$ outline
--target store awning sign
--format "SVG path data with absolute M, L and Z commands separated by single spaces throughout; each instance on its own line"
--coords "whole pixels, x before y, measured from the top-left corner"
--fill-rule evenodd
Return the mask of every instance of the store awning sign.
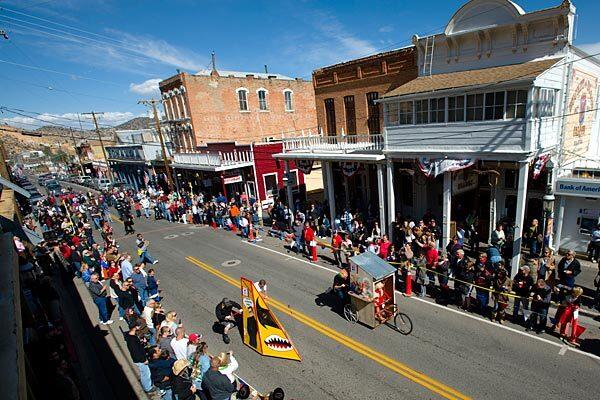
M 467 192 L 478 188 L 478 175 L 469 171 L 459 171 L 452 175 L 452 194 L 459 194 Z
M 580 197 L 596 198 L 600 198 L 600 182 L 592 180 L 588 181 L 581 179 L 571 179 L 565 178 L 561 179 L 559 178 L 556 182 L 555 194 L 560 195 L 564 195 Z
M 242 177 L 241 175 L 237 175 L 235 176 L 227 177 L 223 178 L 224 185 L 225 184 L 230 184 L 235 183 L 242 182 Z

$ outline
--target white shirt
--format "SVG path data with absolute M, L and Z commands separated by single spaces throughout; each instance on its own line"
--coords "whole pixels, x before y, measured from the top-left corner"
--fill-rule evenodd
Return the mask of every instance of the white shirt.
M 188 340 L 189 339 L 184 337 L 183 339 L 177 340 L 177 338 L 173 338 L 170 343 L 173 350 L 175 354 L 174 354 L 177 360 L 186 359 L 187 359 L 187 354 Z
M 223 367 L 220 367 L 219 370 L 220 373 L 227 376 L 231 382 L 232 384 L 235 380 L 235 376 L 232 374 L 238 369 L 239 365 L 237 361 L 233 355 L 230 355 L 230 363 Z
M 267 286 L 266 283 L 262 289 L 261 288 L 259 284 L 259 282 L 255 282 L 254 285 L 257 291 L 260 292 L 267 292 Z
M 152 317 L 154 313 L 154 308 L 146 306 L 143 310 L 141 317 L 145 320 L 148 327 L 150 328 L 154 328 Z

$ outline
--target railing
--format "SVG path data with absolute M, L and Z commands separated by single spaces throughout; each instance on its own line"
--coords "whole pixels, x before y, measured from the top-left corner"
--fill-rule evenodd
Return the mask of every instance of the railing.
M 308 151 L 313 152 L 317 151 L 334 152 L 341 151 L 346 152 L 350 151 L 373 150 L 382 150 L 384 146 L 384 138 L 382 134 L 335 135 L 335 136 L 319 135 L 312 135 L 289 138 L 283 138 L 283 148 L 284 152 L 289 151 Z
M 249 163 L 253 163 L 253 156 L 252 152 L 248 151 L 218 152 L 209 152 L 203 153 L 174 153 L 174 162 L 178 164 L 198 165 L 207 166 L 212 166 L 216 167 Z

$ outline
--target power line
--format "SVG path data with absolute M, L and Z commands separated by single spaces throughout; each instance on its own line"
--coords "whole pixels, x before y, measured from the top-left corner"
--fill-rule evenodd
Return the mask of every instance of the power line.
M 36 66 L 13 62 L 11 61 L 0 59 L 0 63 L 2 63 L 25 68 L 28 68 L 45 72 L 53 73 L 79 79 L 88 80 L 109 84 L 120 86 L 124 86 L 126 84 L 107 81 L 85 76 L 64 72 Z
M 146 55 L 138 49 L 126 47 L 124 46 L 105 42 L 97 39 L 86 37 L 49 27 L 45 27 L 41 25 L 30 22 L 20 20 L 5 16 L 0 16 L 6 22 L 10 22 L 14 25 L 21 28 L 71 41 L 85 45 L 90 45 L 104 49 L 109 46 L 120 48 L 125 51 L 129 52 L 128 57 L 136 58 L 145 62 L 149 60 L 155 62 L 160 60 Z M 28 24 L 36 26 L 40 26 L 46 30 L 39 29 L 35 28 L 15 22 L 15 20 Z M 57 33 L 48 32 L 47 30 L 62 33 L 62 35 Z M 147 73 L 140 72 L 141 74 L 148 75 Z

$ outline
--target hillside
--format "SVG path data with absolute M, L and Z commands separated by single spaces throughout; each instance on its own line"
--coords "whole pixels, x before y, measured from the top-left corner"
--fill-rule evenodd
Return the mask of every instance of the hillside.
M 150 127 L 153 122 L 151 118 L 145 117 L 136 117 L 122 124 L 116 126 L 111 129 L 116 130 L 127 130 L 146 129 Z

